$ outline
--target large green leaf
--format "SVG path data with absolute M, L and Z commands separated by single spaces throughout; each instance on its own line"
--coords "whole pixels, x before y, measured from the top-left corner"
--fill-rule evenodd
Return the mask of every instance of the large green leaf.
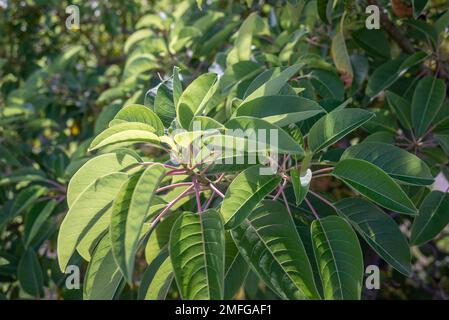
M 173 268 L 168 254 L 168 250 L 164 250 L 151 262 L 143 275 L 141 283 L 139 289 L 139 299 L 152 300 L 164 300 L 166 297 L 174 278 Z
M 324 113 L 324 109 L 319 104 L 312 100 L 296 96 L 278 95 L 272 96 L 263 96 L 252 100 L 239 106 L 235 113 L 236 117 L 249 116 L 263 119 L 266 121 L 281 127 L 307 119 L 321 113 Z M 276 105 L 276 109 L 272 107 Z
M 58 249 L 58 259 L 61 270 L 65 271 L 66 266 L 76 247 L 80 242 L 88 233 L 90 229 L 95 228 L 99 234 L 107 228 L 109 224 L 112 202 L 124 182 L 128 179 L 128 175 L 124 173 L 112 173 L 101 177 L 91 183 L 76 199 L 62 222 L 58 237 L 57 245 Z
M 114 259 L 111 247 L 111 244 L 109 234 L 105 234 L 98 244 L 95 249 L 85 275 L 83 289 L 83 298 L 86 300 L 109 300 L 113 299 L 123 278 L 122 274 Z
M 18 268 L 18 272 L 17 276 L 21 287 L 25 292 L 38 298 L 44 294 L 43 288 L 44 284 L 44 278 L 41 265 L 40 264 L 36 254 L 33 249 L 27 249 L 22 256 L 19 262 Z
M 310 130 L 308 139 L 311 150 L 317 152 L 331 145 L 362 125 L 374 116 L 372 113 L 361 109 L 352 108 L 332 112 L 319 119 L 312 127 Z
M 412 129 L 411 118 L 411 104 L 405 99 L 393 93 L 394 92 L 387 91 L 386 96 L 388 104 L 392 109 L 396 115 L 402 126 L 406 129 Z
M 160 143 L 158 136 L 150 131 L 146 130 L 136 129 L 132 129 L 126 130 L 115 133 L 101 141 L 97 142 L 99 143 L 94 146 L 90 146 L 89 151 L 96 150 L 108 146 L 118 144 L 128 144 L 126 145 L 137 143 L 149 143 L 157 145 Z
M 183 128 L 188 129 L 191 121 L 195 115 L 201 112 L 212 97 L 217 87 L 216 83 L 217 79 L 217 75 L 213 73 L 206 73 L 195 79 L 184 91 L 180 97 L 176 107 L 177 119 Z
M 418 83 L 413 95 L 411 117 L 414 131 L 417 137 L 421 137 L 427 130 L 432 123 L 435 117 L 438 113 L 446 95 L 446 86 L 444 81 L 434 77 L 428 76 L 421 79 Z
M 140 176 L 138 175 L 132 177 L 122 186 L 113 203 L 111 218 L 110 231 L 113 253 L 118 265 L 128 282 L 132 281 L 133 268 L 140 235 L 145 218 L 150 208 L 154 194 L 166 172 L 165 167 L 161 164 L 153 164 L 148 167 Z
M 170 233 L 173 225 L 179 216 L 180 214 L 176 213 L 168 216 L 162 219 L 160 223 L 158 223 L 151 233 L 147 241 L 145 249 L 145 259 L 149 265 L 156 259 L 159 254 L 165 250 L 168 250 L 169 241 L 170 237 Z
M 288 67 L 279 73 L 274 70 L 271 70 L 271 74 L 264 75 L 269 77 L 265 82 L 258 84 L 262 80 L 258 78 L 263 76 L 265 73 L 261 74 L 261 75 L 253 81 L 258 83 L 254 88 L 250 89 L 252 84 L 248 87 L 247 92 L 243 101 L 242 104 L 244 104 L 254 99 L 264 96 L 270 96 L 278 94 L 280 90 L 284 87 L 288 80 L 293 76 L 301 69 L 302 65 L 301 64 L 297 64 Z
M 422 203 L 419 210 L 419 214 L 415 219 L 412 226 L 411 235 L 411 243 L 414 245 L 421 245 L 429 241 L 441 232 L 449 223 L 449 193 L 445 193 L 440 191 L 433 191 L 427 195 L 427 196 Z
M 427 54 L 421 51 L 419 51 L 407 57 L 401 57 L 394 60 L 391 60 L 382 65 L 375 70 L 372 75 L 368 82 L 366 92 L 368 96 L 373 97 L 377 96 L 381 92 L 389 87 L 395 82 L 410 68 L 424 60 L 427 56 Z
M 277 202 L 271 201 L 265 201 L 256 208 L 244 221 L 241 225 L 231 231 L 234 240 L 240 252 L 260 278 L 283 299 L 320 299 L 316 288 L 310 263 L 302 242 L 296 230 L 292 219 L 284 206 Z
M 117 113 L 113 120 L 112 125 L 113 126 L 120 123 L 127 122 L 137 122 L 144 123 L 154 128 L 157 135 L 160 136 L 164 134 L 164 125 L 160 119 L 152 110 L 148 108 L 143 105 L 136 104 L 132 104 L 124 107 Z
M 103 131 L 98 135 L 94 139 L 91 143 L 89 148 L 94 149 L 98 145 L 108 138 L 123 131 L 132 130 L 146 131 L 154 133 L 155 129 L 151 126 L 144 123 L 136 122 L 123 122 L 108 128 Z
M 191 300 L 223 299 L 224 290 L 225 248 L 225 233 L 222 219 L 217 211 L 210 209 L 200 214 L 188 213 L 183 213 L 177 220 L 173 226 L 170 237 L 169 249 L 171 261 L 175 275 L 176 280 L 182 299 Z
M 75 200 L 87 187 L 87 186 L 100 177 L 110 173 L 122 171 L 129 167 L 136 165 L 140 161 L 129 153 L 123 152 L 118 152 L 116 153 L 109 153 L 100 155 L 89 160 L 74 174 L 69 183 L 67 191 L 67 202 L 69 207 L 71 207 Z
M 411 257 L 408 243 L 395 221 L 379 208 L 370 202 L 357 198 L 348 198 L 340 201 L 336 204 L 339 214 L 348 220 L 369 245 L 386 261 L 397 270 L 407 276 L 411 274 Z
M 249 266 L 243 256 L 239 251 L 235 244 L 230 232 L 226 232 L 225 253 L 225 263 L 224 296 L 224 300 L 232 299 L 238 291 L 243 285 L 249 271 Z
M 245 220 L 245 219 L 263 198 L 274 190 L 279 183 L 281 178 L 275 175 L 261 175 L 260 172 L 261 166 L 255 166 L 247 169 L 240 173 L 232 182 L 228 188 L 221 206 L 221 214 L 223 215 L 226 228 L 231 229 L 236 227 Z
M 341 157 L 341 160 L 348 159 L 360 159 L 365 160 L 377 166 L 399 182 L 407 184 L 418 185 L 429 185 L 433 183 L 434 179 L 427 165 L 420 159 L 416 156 L 398 147 L 389 144 L 373 142 L 365 142 L 348 148 Z
M 417 210 L 412 202 L 398 184 L 381 169 L 377 166 L 372 164 L 367 161 L 358 159 L 346 159 L 339 162 L 335 167 L 333 174 L 360 193 L 369 199 L 378 204 L 393 211 L 406 214 L 415 215 Z
M 253 117 L 243 116 L 245 117 L 237 117 L 230 120 L 225 124 L 226 129 L 231 129 L 224 132 L 229 136 L 235 136 L 243 139 L 244 132 L 248 133 L 248 140 L 252 140 L 254 144 L 258 143 L 258 148 L 275 150 L 282 153 L 299 154 L 303 154 L 303 150 L 299 144 L 281 128 L 264 120 Z
M 324 294 L 324 298 L 330 300 L 356 300 L 360 299 L 362 286 L 363 274 L 363 260 L 362 253 L 357 236 L 348 223 L 342 218 L 335 216 L 330 216 L 312 222 L 311 228 L 313 247 L 319 270 L 322 282 Z

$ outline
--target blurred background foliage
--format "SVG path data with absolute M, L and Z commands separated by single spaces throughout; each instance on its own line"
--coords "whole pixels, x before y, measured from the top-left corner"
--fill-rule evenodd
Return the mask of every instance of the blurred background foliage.
M 232 99 L 265 69 L 301 62 L 307 65 L 307 76 L 296 78 L 297 85 L 305 88 L 302 95 L 319 100 L 322 105 L 332 109 L 350 96 L 353 105 L 372 108 L 379 116 L 364 129 L 363 137 L 370 135 L 374 141 L 393 139 L 399 127 L 397 120 L 385 105 L 384 97 L 373 100 L 366 92 L 367 80 L 379 66 L 419 49 L 425 52 L 427 57 L 420 68 L 413 66 L 409 71 L 397 69 L 399 80 L 388 89 L 409 98 L 419 77 L 436 73 L 447 82 L 449 78 L 449 37 L 447 31 L 435 37 L 434 24 L 447 14 L 449 2 L 436 0 L 426 1 L 422 10 L 410 6 L 409 1 L 379 1 L 392 20 L 398 20 L 405 39 L 393 42 L 390 29 L 368 31 L 364 26 L 366 17 L 365 8 L 372 1 L 338 1 L 331 12 L 318 1 L 275 0 L 259 1 L 204 1 L 200 9 L 196 1 L 168 1 L 112 0 L 108 1 L 0 0 L 0 299 L 28 298 L 77 299 L 82 298 L 82 290 L 68 290 L 65 285 L 65 275 L 60 272 L 55 259 L 55 242 L 59 225 L 67 209 L 65 198 L 66 186 L 72 174 L 89 159 L 86 150 L 93 136 L 103 130 L 122 106 L 131 103 L 139 103 L 151 106 L 161 83 L 170 87 L 170 77 L 175 67 L 180 68 L 184 85 L 208 70 L 222 74 L 224 95 L 215 104 L 229 106 L 212 111 L 218 117 L 232 108 Z M 447 229 L 435 240 L 422 247 L 413 247 L 414 277 L 406 278 L 383 263 L 375 253 L 365 258 L 366 264 L 379 264 L 382 270 L 380 290 L 364 292 L 365 299 L 449 298 L 449 233 Z M 260 17 L 250 37 L 252 62 L 236 64 L 228 69 L 227 60 L 241 24 L 254 11 Z M 351 80 L 341 67 L 335 67 L 331 46 L 344 12 L 349 12 L 344 19 L 344 31 L 353 71 Z M 257 277 L 251 272 L 243 289 L 236 298 L 261 299 L 275 298 L 274 294 L 259 284 Z M 427 162 L 433 164 L 434 173 L 447 172 L 448 146 L 422 150 Z M 65 25 L 67 17 L 66 6 L 74 4 L 80 7 L 80 30 L 68 30 Z M 340 197 L 347 191 L 325 179 L 318 188 Z M 137 288 L 123 285 L 117 298 L 136 298 Z M 410 226 L 408 218 L 398 218 L 405 232 Z M 72 262 L 85 268 L 80 259 Z M 174 289 L 170 298 L 178 298 Z

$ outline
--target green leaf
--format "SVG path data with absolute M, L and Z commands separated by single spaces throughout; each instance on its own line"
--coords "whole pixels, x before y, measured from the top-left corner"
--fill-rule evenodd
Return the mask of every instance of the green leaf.
M 145 251 L 145 256 L 146 262 L 150 265 L 164 250 L 168 250 L 169 241 L 170 237 L 170 232 L 174 223 L 178 218 L 180 214 L 176 213 L 168 216 L 162 219 L 161 222 L 156 225 L 155 229 L 151 232 L 146 244 Z
M 348 159 L 358 159 L 365 160 L 379 167 L 394 179 L 401 183 L 416 185 L 429 185 L 433 183 L 434 179 L 429 168 L 426 163 L 416 156 L 398 147 L 389 144 L 373 142 L 364 142 L 360 144 L 352 146 L 343 153 L 341 160 Z
M 57 246 L 58 250 L 58 259 L 61 270 L 65 271 L 66 266 L 76 247 L 84 237 L 88 234 L 89 230 L 95 227 L 100 235 L 109 225 L 112 202 L 115 198 L 123 183 L 128 179 L 128 175 L 124 173 L 112 173 L 101 177 L 91 183 L 76 199 L 76 200 L 70 208 L 62 223 L 58 236 Z
M 243 117 L 237 117 L 230 120 L 225 124 L 226 129 L 232 129 L 224 132 L 229 136 L 234 136 L 243 139 L 245 132 L 248 133 L 247 140 L 252 141 L 254 146 L 258 144 L 257 149 L 264 149 L 263 146 L 269 149 L 284 153 L 297 154 L 302 155 L 304 151 L 298 143 L 283 130 L 277 126 L 270 123 L 262 119 L 247 116 Z M 273 142 L 271 138 L 275 138 Z M 249 152 L 251 150 L 245 150 Z
M 21 258 L 19 262 L 18 269 L 18 279 L 21 287 L 25 292 L 38 298 L 44 295 L 44 289 L 43 291 L 44 281 L 42 269 L 36 254 L 33 249 L 27 249 Z
M 386 97 L 389 105 L 398 118 L 398 119 L 403 127 L 410 130 L 412 128 L 411 119 L 411 104 L 405 99 L 393 93 L 394 92 L 386 91 Z
M 280 177 L 273 175 L 260 175 L 261 166 L 255 166 L 247 169 L 242 172 L 232 181 L 227 190 L 221 206 L 221 213 L 224 218 L 226 229 L 231 229 L 236 227 L 245 220 L 245 219 L 264 197 L 273 191 L 280 182 Z
M 283 205 L 273 201 L 265 201 L 254 210 L 241 225 L 231 231 L 234 240 L 240 252 L 260 278 L 283 299 L 318 299 L 319 295 L 316 288 L 310 263 L 302 242 L 298 235 L 291 217 Z
M 303 65 L 301 64 L 297 64 L 288 67 L 281 72 L 276 72 L 276 69 L 269 70 L 265 73 L 260 74 L 248 88 L 243 101 L 242 104 L 246 103 L 254 99 L 264 96 L 270 96 L 278 94 L 280 90 L 284 87 L 288 80 L 296 74 L 300 70 Z
M 351 63 L 347 49 L 345 40 L 343 32 L 344 28 L 344 22 L 345 14 L 343 14 L 337 31 L 332 39 L 331 50 L 332 58 L 337 69 L 341 76 L 344 81 L 346 87 L 351 86 L 354 76 L 354 75 Z
M 206 73 L 195 79 L 185 90 L 180 97 L 176 109 L 178 118 L 177 119 L 183 128 L 188 129 L 191 121 L 193 117 L 203 111 L 207 104 L 215 93 L 217 87 L 217 75 L 214 73 Z
M 109 234 L 105 234 L 96 247 L 92 256 L 92 258 L 88 266 L 84 280 L 83 291 L 83 300 L 109 300 L 113 299 L 123 278 L 122 274 L 115 261 L 112 252 Z
M 46 193 L 47 189 L 37 185 L 34 185 L 21 190 L 17 195 L 14 200 L 10 213 L 11 217 L 15 217 L 21 214 L 26 211 L 29 207 L 35 203 L 37 199 Z
M 339 162 L 334 168 L 333 175 L 342 180 L 348 185 L 369 199 L 378 204 L 393 211 L 411 215 L 415 215 L 417 210 L 412 202 L 396 182 L 391 178 L 380 168 L 364 160 L 354 159 L 346 159 Z
M 226 63 L 228 67 L 232 66 L 240 61 L 245 61 L 250 60 L 251 56 L 251 45 L 253 34 L 256 30 L 256 27 L 260 26 L 262 22 L 260 17 L 259 17 L 256 12 L 252 13 L 245 19 L 237 33 L 237 37 L 235 41 L 234 46 L 227 56 Z
M 25 242 L 27 248 L 30 244 L 38 234 L 38 233 L 42 227 L 47 221 L 58 203 L 54 200 L 52 200 L 48 202 L 47 203 L 44 208 L 40 211 L 37 217 L 34 221 L 32 226 L 29 232 L 25 232 L 24 236 Z
M 263 96 L 252 100 L 239 106 L 235 113 L 235 117 L 248 116 L 259 118 L 281 127 L 307 119 L 321 113 L 326 112 L 319 104 L 312 100 L 296 96 L 278 96 Z M 273 108 L 273 106 L 279 106 L 279 108 Z
M 149 211 L 154 194 L 166 172 L 165 167 L 161 164 L 155 164 L 149 166 L 140 176 L 138 175 L 132 177 L 122 186 L 113 203 L 111 216 L 110 233 L 114 257 L 126 280 L 131 284 L 135 257 L 142 228 L 147 212 Z
M 100 155 L 89 160 L 75 173 L 68 184 L 67 195 L 67 201 L 69 208 L 72 206 L 75 200 L 87 187 L 87 186 L 100 177 L 110 173 L 123 171 L 130 167 L 134 166 L 140 161 L 129 153 L 123 152 L 117 152 L 115 153 L 109 153 Z
M 291 181 L 293 187 L 296 201 L 296 205 L 299 206 L 303 201 L 307 194 L 309 190 L 310 182 L 309 180 L 309 183 L 303 183 L 301 180 L 305 178 L 306 173 L 302 174 L 301 173 L 299 169 L 294 168 L 290 171 Z
M 411 117 L 414 131 L 417 137 L 421 137 L 427 130 L 432 123 L 435 117 L 438 113 L 446 95 L 446 86 L 444 81 L 428 75 L 419 81 L 413 95 Z
M 164 126 L 169 127 L 173 120 L 176 116 L 176 108 L 173 99 L 173 94 L 165 81 L 158 86 L 154 103 L 154 109 L 155 113 L 159 116 Z
M 332 20 L 332 13 L 334 2 L 334 0 L 317 0 L 317 6 L 318 14 L 320 18 L 324 23 L 329 24 Z
M 94 138 L 90 145 L 89 149 L 92 150 L 101 143 L 108 138 L 121 132 L 129 130 L 137 130 L 142 131 L 155 132 L 155 129 L 151 126 L 144 123 L 134 122 L 123 122 L 108 128 L 103 131 L 98 135 Z
M 166 297 L 174 278 L 173 268 L 169 257 L 168 250 L 165 250 L 155 258 L 147 268 L 143 275 L 141 283 L 139 289 L 138 297 L 141 301 L 142 299 L 149 300 L 164 300 Z
M 179 76 L 179 68 L 175 66 L 173 69 L 173 101 L 175 106 L 177 106 L 183 91 L 182 87 L 182 83 Z
M 373 98 L 375 97 L 384 90 L 391 86 L 395 82 L 409 69 L 415 65 L 423 61 L 427 56 L 427 54 L 421 51 L 415 53 L 407 58 L 401 57 L 394 60 L 391 60 L 382 65 L 375 70 L 372 75 L 368 82 L 366 91 L 367 95 Z
M 224 286 L 225 250 L 225 234 L 222 219 L 217 211 L 210 209 L 199 214 L 187 213 L 183 213 L 177 220 L 173 226 L 170 237 L 169 252 L 176 280 L 182 299 L 187 300 L 198 300 L 223 299 Z
M 437 33 L 438 34 L 442 33 L 446 28 L 449 24 L 449 11 L 446 11 L 443 15 L 439 17 L 437 21 L 435 22 L 434 26 Z
M 402 233 L 395 221 L 379 208 L 371 203 L 365 200 L 357 198 L 348 198 L 340 201 L 336 204 L 338 214 L 345 218 L 352 224 L 354 228 L 373 249 L 387 262 L 397 270 L 406 276 L 410 276 L 411 272 L 411 258 L 409 245 L 405 237 Z
M 155 133 L 159 136 L 164 135 L 164 125 L 160 119 L 152 110 L 148 108 L 143 105 L 136 104 L 132 104 L 124 107 L 116 114 L 113 121 L 117 124 L 125 122 L 135 122 L 144 123 L 152 127 L 156 130 Z
M 449 193 L 444 193 L 440 191 L 433 191 L 428 194 L 422 203 L 419 210 L 419 214 L 415 219 L 412 226 L 411 235 L 411 245 L 421 245 L 431 240 L 441 232 L 449 223 Z
M 368 121 L 374 116 L 372 113 L 365 110 L 354 108 L 350 108 L 332 112 L 319 119 L 312 127 L 310 130 L 308 139 L 310 148 L 315 153 L 333 144 Z
M 324 298 L 330 300 L 359 300 L 361 297 L 361 292 L 363 276 L 363 260 L 362 253 L 358 239 L 351 227 L 344 219 L 336 216 L 330 216 L 312 222 L 311 229 L 314 252 L 317 262 L 323 286 Z
M 445 132 L 443 133 L 435 134 L 434 138 L 438 143 L 445 153 L 447 155 L 449 155 L 449 132 Z
M 325 99 L 335 99 L 341 102 L 344 98 L 345 91 L 343 83 L 338 75 L 333 71 L 324 70 L 320 69 L 314 69 L 310 75 L 310 79 L 313 86 L 320 96 Z
M 244 283 L 249 271 L 249 266 L 244 258 L 236 246 L 230 232 L 226 232 L 225 239 L 225 259 L 224 298 L 226 300 L 232 299 Z
M 104 147 L 113 145 L 118 144 L 127 144 L 142 143 L 161 144 L 158 136 L 150 131 L 146 130 L 132 129 L 124 129 L 124 130 L 113 134 L 109 136 L 103 140 L 99 141 L 97 145 L 89 147 L 89 151 L 93 151 Z

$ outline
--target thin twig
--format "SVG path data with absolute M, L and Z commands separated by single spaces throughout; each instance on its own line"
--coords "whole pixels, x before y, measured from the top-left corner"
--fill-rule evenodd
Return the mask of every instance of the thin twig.
M 181 182 L 177 183 L 166 186 L 159 188 L 154 192 L 158 193 L 167 190 L 175 188 L 182 186 L 190 186 L 194 183 L 190 182 Z
M 180 199 L 188 195 L 189 193 L 194 187 L 192 184 L 190 187 L 189 187 L 180 194 L 174 199 L 167 204 L 167 205 L 159 214 L 153 221 L 151 224 L 151 228 L 153 228 L 160 220 L 169 210 L 173 205 L 177 203 Z
M 198 213 L 201 213 L 202 211 L 202 206 L 200 198 L 200 190 L 199 185 L 195 176 L 191 179 L 193 180 L 193 184 L 195 189 L 195 194 L 197 205 Z
M 284 192 L 282 190 L 281 194 L 283 198 L 284 203 L 290 215 L 291 217 L 292 215 L 292 214 L 291 210 L 289 206 L 289 204 Z
M 223 198 L 226 196 L 212 183 L 209 184 L 209 185 L 211 189 L 217 193 L 221 198 Z
M 335 205 L 331 202 L 322 196 L 315 192 L 311 190 L 309 190 L 310 193 L 322 201 L 336 210 L 337 209 Z
M 306 196 L 304 199 L 304 200 L 310 209 L 312 213 L 316 218 L 316 219 L 320 219 L 320 218 L 317 212 L 311 203 L 307 198 Z

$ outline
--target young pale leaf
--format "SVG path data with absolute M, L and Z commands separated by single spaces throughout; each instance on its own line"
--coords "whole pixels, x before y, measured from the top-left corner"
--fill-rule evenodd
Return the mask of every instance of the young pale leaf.
M 372 113 L 365 110 L 354 108 L 350 108 L 332 112 L 319 119 L 312 127 L 310 130 L 308 139 L 310 148 L 315 153 L 331 145 L 339 140 L 368 121 L 374 116 Z
M 114 118 L 113 124 L 117 124 L 125 122 L 137 122 L 144 123 L 154 128 L 157 135 L 160 136 L 164 134 L 164 125 L 160 119 L 152 110 L 148 108 L 143 105 L 136 104 L 132 104 L 124 107 L 118 112 Z
M 389 105 L 398 118 L 398 119 L 403 127 L 410 130 L 412 128 L 411 119 L 411 104 L 405 99 L 393 93 L 394 92 L 386 91 L 386 97 Z
M 84 280 L 83 291 L 83 298 L 86 300 L 111 300 L 115 295 L 123 278 L 122 274 L 113 257 L 109 235 L 105 234 L 96 247 L 88 266 Z
M 336 33 L 332 39 L 331 50 L 334 63 L 344 82 L 346 87 L 349 87 L 352 83 L 354 75 L 351 63 L 347 49 L 343 31 L 344 31 L 344 22 L 345 14 L 343 14 L 340 24 Z
M 241 225 L 231 231 L 232 236 L 240 252 L 260 278 L 283 299 L 320 299 L 316 288 L 310 263 L 302 242 L 299 237 L 292 219 L 284 206 L 277 202 L 271 201 L 263 201 L 244 221 Z
M 225 248 L 225 233 L 222 219 L 219 213 L 212 208 L 200 214 L 188 213 L 183 213 L 177 220 L 173 226 L 170 237 L 169 249 L 171 262 L 173 266 L 175 277 L 182 299 L 187 300 L 198 300 L 223 299 L 224 290 Z
M 372 248 L 387 262 L 397 270 L 408 277 L 411 272 L 411 258 L 409 245 L 405 237 L 402 233 L 395 221 L 379 208 L 370 202 L 357 198 L 348 198 L 340 201 L 336 204 L 338 214 L 345 218 L 352 224 L 355 229 Z
M 38 259 L 36 254 L 33 249 L 29 248 L 24 253 L 19 262 L 18 268 L 18 272 L 17 276 L 21 287 L 25 292 L 38 298 L 44 295 L 43 287 L 44 285 L 44 278 L 41 266 Z
M 427 195 L 420 207 L 419 214 L 415 219 L 412 226 L 411 235 L 411 243 L 414 245 L 421 245 L 431 240 L 447 226 L 449 222 L 449 193 L 445 193 L 438 191 L 433 191 Z
M 358 159 L 346 159 L 339 162 L 334 168 L 333 175 L 342 180 L 348 185 L 369 199 L 378 204 L 393 211 L 411 215 L 415 215 L 417 211 L 413 203 L 399 185 L 382 170 L 377 166 L 372 164 L 367 161 Z
M 361 292 L 363 276 L 363 260 L 361 248 L 357 236 L 349 224 L 342 218 L 335 216 L 331 216 L 312 221 L 311 230 L 314 251 L 322 282 L 325 299 L 334 300 L 359 300 L 361 297 Z
M 435 77 L 428 76 L 419 81 L 413 95 L 412 103 L 411 116 L 414 131 L 417 137 L 421 137 L 427 130 L 432 123 L 435 117 L 438 113 L 446 95 L 446 86 L 443 80 L 438 79 Z
M 116 261 L 127 281 L 131 283 L 135 257 L 142 228 L 146 215 L 150 208 L 154 194 L 166 172 L 165 167 L 161 164 L 154 164 L 149 166 L 140 176 L 134 176 L 122 185 L 121 189 L 113 203 L 110 228 L 110 232 L 113 252 Z
M 139 289 L 138 298 L 141 300 L 164 300 L 166 297 L 174 278 L 173 268 L 168 254 L 168 250 L 164 250 L 151 262 L 143 275 L 141 283 Z
M 136 165 L 140 161 L 129 153 L 123 152 L 119 152 L 115 153 L 109 153 L 100 155 L 89 160 L 75 173 L 68 184 L 67 195 L 67 201 L 69 208 L 72 206 L 76 198 L 94 181 L 102 176 L 110 173 L 122 171 L 129 167 Z
M 228 231 L 225 236 L 225 260 L 224 299 L 227 300 L 232 299 L 244 283 L 249 271 L 249 266 L 244 258 L 236 246 L 230 232 Z
M 206 73 L 195 79 L 185 90 L 180 97 L 176 107 L 177 119 L 183 128 L 188 129 L 191 121 L 195 115 L 202 111 L 217 89 L 216 81 L 218 76 L 214 73 Z
M 58 237 L 57 245 L 58 251 L 58 259 L 61 270 L 64 272 L 68 262 L 76 247 L 94 225 L 97 225 L 98 232 L 106 230 L 109 224 L 111 208 L 112 202 L 123 184 L 128 178 L 128 174 L 116 172 L 103 176 L 94 181 L 78 196 L 62 222 Z
M 281 127 L 304 120 L 325 112 L 319 104 L 312 100 L 296 96 L 280 95 L 276 95 L 274 96 L 263 96 L 252 100 L 239 106 L 235 113 L 235 117 L 249 116 L 263 119 L 268 122 Z M 272 106 L 278 106 L 275 108 Z
M 365 160 L 379 167 L 389 175 L 400 183 L 416 185 L 429 185 L 433 183 L 434 179 L 426 163 L 413 154 L 393 145 L 383 143 L 371 142 L 364 142 L 360 144 L 352 146 L 345 151 L 341 157 L 341 160 L 348 159 L 358 159 Z
M 221 206 L 221 213 L 224 218 L 226 229 L 231 229 L 236 227 L 245 220 L 245 219 L 264 197 L 273 191 L 280 182 L 281 178 L 276 175 L 260 175 L 261 166 L 253 166 L 240 173 L 232 182 L 228 188 Z

